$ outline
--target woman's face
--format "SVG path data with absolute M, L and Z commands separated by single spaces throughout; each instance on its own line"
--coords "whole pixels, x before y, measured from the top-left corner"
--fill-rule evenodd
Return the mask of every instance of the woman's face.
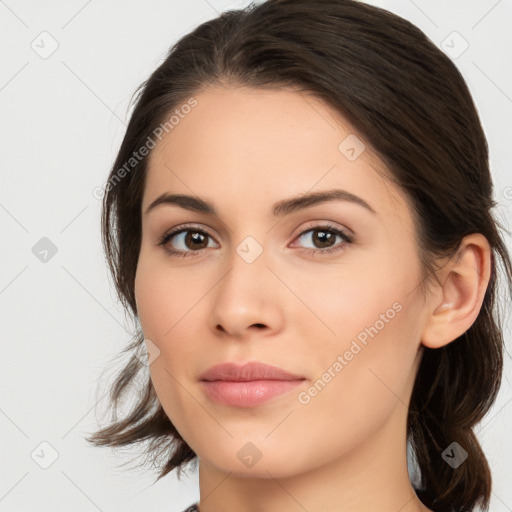
M 425 308 L 419 286 L 421 273 L 411 212 L 402 194 L 375 170 L 382 165 L 342 116 L 317 98 L 288 90 L 266 90 L 214 87 L 197 94 L 193 108 L 183 109 L 151 154 L 142 206 L 143 224 L 141 249 L 135 284 L 139 316 L 149 352 L 151 378 L 163 408 L 178 431 L 202 461 L 222 471 L 245 475 L 285 477 L 326 464 L 393 432 L 401 448 L 405 438 L 405 418 L 417 366 Z M 227 362 L 242 364 L 251 360 L 277 366 L 301 379 L 282 384 L 281 393 L 267 395 L 272 383 L 203 383 L 200 375 L 214 365 Z M 187 195 L 210 204 L 215 214 L 165 201 L 145 212 L 161 194 Z M 342 191 L 336 200 L 305 201 L 305 196 L 336 190 Z M 160 239 L 176 226 L 179 232 L 159 246 Z M 302 198 L 295 206 L 282 206 L 282 202 Z

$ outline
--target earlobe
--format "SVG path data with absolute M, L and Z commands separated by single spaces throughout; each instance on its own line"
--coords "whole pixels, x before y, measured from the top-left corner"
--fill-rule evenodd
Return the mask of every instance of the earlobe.
M 479 314 L 490 278 L 491 268 L 491 248 L 486 238 L 480 234 L 472 234 L 465 237 L 456 255 L 440 270 L 440 282 L 435 299 L 431 301 L 430 306 L 432 310 L 427 316 L 421 339 L 424 346 L 431 348 L 439 348 L 448 344 L 464 334 L 474 323 Z

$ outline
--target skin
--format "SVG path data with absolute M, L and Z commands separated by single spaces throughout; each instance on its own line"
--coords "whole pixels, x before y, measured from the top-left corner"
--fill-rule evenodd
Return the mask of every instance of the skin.
M 199 458 L 200 512 L 314 512 L 429 511 L 416 497 L 407 474 L 406 421 L 409 401 L 423 346 L 438 348 L 457 338 L 470 327 L 478 315 L 490 274 L 490 248 L 485 238 L 477 233 L 465 238 L 457 257 L 445 263 L 425 300 L 420 291 L 420 261 L 410 206 L 401 191 L 377 172 L 383 165 L 368 147 L 352 162 L 337 147 L 351 133 L 363 140 L 342 116 L 318 98 L 289 89 L 259 90 L 226 85 L 211 87 L 196 95 L 197 106 L 163 137 L 150 156 L 142 212 L 163 192 L 195 195 L 216 205 L 217 216 L 165 204 L 143 215 L 142 240 L 135 285 L 139 317 L 149 351 L 157 354 L 150 366 L 152 381 L 165 412 Z M 211 366 L 226 361 L 262 361 L 307 378 L 299 388 L 251 409 L 217 404 L 207 397 L 198 376 Z M 328 201 L 274 219 L 270 210 L 276 202 L 293 196 L 336 188 L 345 190 L 367 201 L 375 213 L 348 201 Z M 157 242 L 167 231 L 186 222 L 196 224 L 206 238 L 201 251 L 186 242 L 184 233 L 176 235 L 166 246 L 190 253 L 187 257 L 171 256 Z M 402 308 L 371 338 L 337 373 L 332 368 L 339 355 L 343 356 L 360 333 L 382 318 L 394 304 Z M 326 222 L 353 235 L 353 244 L 335 236 L 326 244 L 314 238 Z M 250 264 L 236 252 L 247 236 L 254 237 L 263 252 Z M 312 387 L 331 367 L 331 380 L 307 403 L 299 403 L 298 395 Z M 250 467 L 242 463 L 236 453 L 250 441 L 262 457 Z M 325 246 L 337 246 L 339 250 L 322 254 Z

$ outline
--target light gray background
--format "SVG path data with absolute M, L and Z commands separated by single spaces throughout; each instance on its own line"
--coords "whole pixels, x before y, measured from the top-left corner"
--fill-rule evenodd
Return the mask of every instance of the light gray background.
M 153 475 L 118 468 L 129 456 L 113 456 L 108 448 L 91 448 L 82 438 L 96 427 L 95 403 L 105 397 L 106 387 L 96 396 L 96 383 L 106 366 L 127 342 L 129 328 L 109 281 L 100 240 L 100 202 L 93 195 L 93 190 L 104 183 L 124 133 L 130 96 L 160 63 L 169 46 L 181 36 L 225 9 L 246 6 L 248 1 L 212 0 L 163 1 L 76 0 L 47 2 L 0 0 L 0 166 L 0 227 L 3 242 L 0 254 L 0 307 L 2 338 L 0 418 L 1 440 L 0 511 L 181 511 L 199 497 L 197 474 L 178 483 L 174 473 L 152 487 Z M 467 81 L 476 102 L 489 143 L 499 218 L 510 228 L 512 197 L 512 32 L 512 4 L 510 0 L 437 1 L 383 0 L 369 2 L 401 15 L 421 28 L 437 45 L 449 52 Z M 507 358 L 504 382 L 497 403 L 477 431 L 495 476 L 491 512 L 512 511 L 510 472 L 512 467 L 510 358 Z M 57 253 L 42 263 L 31 250 L 45 236 L 57 247 Z M 59 456 L 46 470 L 38 464 L 51 461 L 52 448 Z M 457 31 L 470 46 L 460 56 L 463 40 L 452 32 Z M 508 352 L 512 353 L 509 330 L 507 330 Z M 59 46 L 53 54 L 47 55 L 55 44 Z

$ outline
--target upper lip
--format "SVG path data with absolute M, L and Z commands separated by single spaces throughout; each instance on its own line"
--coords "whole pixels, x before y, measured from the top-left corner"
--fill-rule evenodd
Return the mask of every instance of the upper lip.
M 305 377 L 288 372 L 279 367 L 259 362 L 253 361 L 241 365 L 230 362 L 215 365 L 200 375 L 200 380 L 213 381 L 219 380 L 228 381 L 241 381 L 268 380 L 304 380 Z

